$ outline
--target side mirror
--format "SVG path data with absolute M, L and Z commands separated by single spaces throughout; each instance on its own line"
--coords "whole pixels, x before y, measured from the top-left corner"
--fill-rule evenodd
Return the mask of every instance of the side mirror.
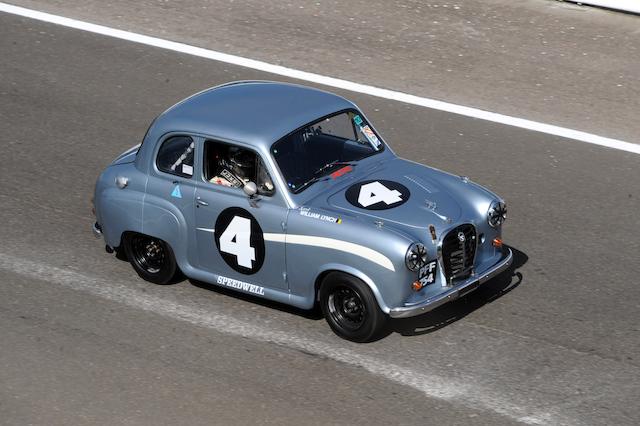
M 257 186 L 254 182 L 250 181 L 251 182 L 246 183 L 243 188 L 244 193 L 250 198 L 253 198 L 257 193 Z

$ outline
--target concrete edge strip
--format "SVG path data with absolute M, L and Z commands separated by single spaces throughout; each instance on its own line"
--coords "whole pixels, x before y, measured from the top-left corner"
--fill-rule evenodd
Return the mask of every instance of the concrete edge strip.
M 502 393 L 499 387 L 493 390 L 472 382 L 464 382 L 448 375 L 443 377 L 435 371 L 416 370 L 350 349 L 340 341 L 335 344 L 315 340 L 294 330 L 279 328 L 276 323 L 269 325 L 256 322 L 249 322 L 216 309 L 211 309 L 190 303 L 177 301 L 139 290 L 127 283 L 84 274 L 68 269 L 64 269 L 0 252 L 0 272 L 5 271 L 17 274 L 29 279 L 42 281 L 52 285 L 60 285 L 69 289 L 83 292 L 134 308 L 204 327 L 224 334 L 238 336 L 256 341 L 276 344 L 281 346 L 314 354 L 348 365 L 362 368 L 372 374 L 414 389 L 429 397 L 443 400 L 472 409 L 490 411 L 527 425 L 563 424 L 569 426 L 577 425 L 576 421 L 563 415 L 557 415 L 551 407 L 536 407 L 522 406 L 509 394 Z
M 620 11 L 633 13 L 640 14 L 640 2 L 637 0 L 563 0 L 565 1 L 586 5 L 596 6 Z
M 571 129 L 454 104 L 391 90 L 308 72 L 293 69 L 247 58 L 135 33 L 33 10 L 0 2 L 0 11 L 11 14 L 107 36 L 217 61 L 291 78 L 378 97 L 456 114 L 570 139 L 619 150 L 640 155 L 640 145 Z

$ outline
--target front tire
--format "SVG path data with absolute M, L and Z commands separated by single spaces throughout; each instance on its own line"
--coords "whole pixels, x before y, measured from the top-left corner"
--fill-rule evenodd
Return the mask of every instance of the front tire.
M 324 279 L 320 288 L 320 303 L 323 314 L 330 327 L 339 336 L 345 339 L 356 342 L 367 342 L 375 339 L 382 330 L 386 323 L 386 316 L 380 309 L 376 299 L 367 285 L 359 279 L 350 275 L 338 272 L 332 272 Z
M 178 269 L 173 252 L 168 244 L 162 240 L 142 234 L 134 233 L 128 233 L 123 236 L 123 244 L 126 255 L 133 268 L 139 276 L 147 281 L 157 284 L 167 284 L 173 281 L 177 275 Z

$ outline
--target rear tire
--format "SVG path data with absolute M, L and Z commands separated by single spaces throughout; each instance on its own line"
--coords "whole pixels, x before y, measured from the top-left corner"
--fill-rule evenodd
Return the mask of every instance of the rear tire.
M 324 316 L 329 325 L 338 336 L 351 341 L 363 343 L 375 340 L 386 324 L 386 316 L 381 310 L 372 292 L 364 282 L 353 276 L 338 272 L 333 272 L 325 277 L 320 288 L 320 305 Z
M 139 276 L 147 281 L 157 284 L 167 284 L 173 281 L 176 277 L 178 273 L 178 269 L 173 252 L 168 244 L 162 240 L 142 234 L 134 233 L 128 233 L 123 236 L 123 246 L 127 257 L 133 268 L 137 272 Z

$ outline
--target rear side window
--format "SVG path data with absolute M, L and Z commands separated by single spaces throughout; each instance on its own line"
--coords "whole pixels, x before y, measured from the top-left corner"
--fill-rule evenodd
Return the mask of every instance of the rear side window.
M 158 152 L 156 164 L 159 170 L 163 172 L 172 174 L 187 178 L 193 177 L 194 154 L 195 144 L 192 138 L 188 136 L 173 136 L 164 141 Z

